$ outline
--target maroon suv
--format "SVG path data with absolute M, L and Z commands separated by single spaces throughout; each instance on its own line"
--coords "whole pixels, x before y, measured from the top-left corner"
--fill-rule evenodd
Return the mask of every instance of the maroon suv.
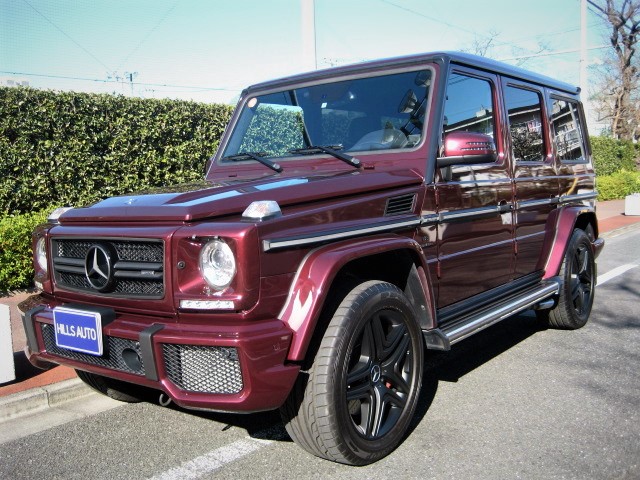
M 36 283 L 41 289 L 39 304 L 23 317 L 32 362 L 52 362 L 76 368 L 79 377 L 100 392 L 125 401 L 135 401 L 138 386 L 153 387 L 182 407 L 242 412 L 279 408 L 289 435 L 310 453 L 338 462 L 359 465 L 379 460 L 399 445 L 414 414 L 422 378 L 425 349 L 449 350 L 453 344 L 520 311 L 532 309 L 550 326 L 574 330 L 587 322 L 594 298 L 596 273 L 594 260 L 605 242 L 598 238 L 593 167 L 578 88 L 539 75 L 479 57 L 452 53 L 430 53 L 325 70 L 255 85 L 245 90 L 202 184 L 157 193 L 110 198 L 88 207 L 58 211 L 34 233 Z

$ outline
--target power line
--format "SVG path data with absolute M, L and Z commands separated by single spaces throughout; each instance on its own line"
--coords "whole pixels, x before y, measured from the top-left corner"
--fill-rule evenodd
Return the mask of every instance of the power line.
M 23 0 L 24 4 L 25 3 L 39 15 L 49 23 L 56 29 L 75 44 L 77 46 L 99 63 L 108 71 L 112 70 L 93 54 L 68 34 L 64 31 L 56 24 L 36 8 L 27 0 Z
M 566 50 L 549 52 L 544 52 L 535 54 L 504 58 L 500 59 L 500 61 L 517 60 L 529 58 L 549 56 L 560 55 L 570 53 L 575 53 L 580 51 L 580 49 L 570 49 Z M 587 48 L 587 50 L 593 50 L 605 48 L 610 47 L 607 45 L 598 46 Z
M 6 71 L 0 70 L 0 73 L 19 76 L 28 76 L 48 78 L 71 80 L 86 81 L 101 83 L 111 83 L 116 84 L 121 82 L 116 79 L 99 79 L 83 77 L 77 77 L 60 75 L 44 74 L 22 72 Z M 143 86 L 168 87 L 175 88 L 183 88 L 201 91 L 224 91 L 237 92 L 241 91 L 241 88 L 213 87 L 169 84 L 154 83 L 140 82 L 131 82 L 132 85 Z
M 127 62 L 132 55 L 138 51 L 138 50 L 148 39 L 155 31 L 166 19 L 173 11 L 181 0 L 177 0 L 165 13 L 160 19 L 148 32 L 136 46 L 126 56 L 122 61 L 118 67 L 117 71 Z

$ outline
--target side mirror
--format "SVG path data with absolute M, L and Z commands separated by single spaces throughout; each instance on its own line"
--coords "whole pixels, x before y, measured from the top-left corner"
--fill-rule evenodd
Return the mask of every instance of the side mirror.
M 437 158 L 437 167 L 445 167 L 455 165 L 464 165 L 488 163 L 492 163 L 497 161 L 497 154 L 494 141 L 491 136 L 474 132 L 454 131 L 445 135 L 444 144 L 444 156 Z

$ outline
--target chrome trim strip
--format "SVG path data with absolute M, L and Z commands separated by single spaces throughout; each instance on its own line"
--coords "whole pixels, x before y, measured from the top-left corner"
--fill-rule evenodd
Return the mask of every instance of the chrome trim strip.
M 436 214 L 429 214 L 421 217 L 420 225 L 435 225 L 439 223 L 440 221 L 440 215 Z
M 493 207 L 463 210 L 462 211 L 446 212 L 440 214 L 440 221 L 444 222 L 455 219 L 473 217 L 480 216 L 484 216 L 488 214 L 495 214 L 499 213 L 499 209 L 498 205 Z
M 573 201 L 588 200 L 597 198 L 598 192 L 594 191 L 586 193 L 578 194 L 566 195 L 562 195 L 558 198 L 560 203 L 565 203 Z
M 341 231 L 336 231 L 329 233 L 320 233 L 313 235 L 302 237 L 294 237 L 290 239 L 285 238 L 281 239 L 263 240 L 263 251 L 268 251 L 282 248 L 302 246 L 326 241 L 344 239 L 367 234 L 376 233 L 410 227 L 417 227 L 420 223 L 420 219 L 416 219 L 376 224 L 364 227 Z
M 544 205 L 551 205 L 556 204 L 560 201 L 558 197 L 552 197 L 550 198 L 534 200 L 529 200 L 518 202 L 516 204 L 516 209 L 524 209 Z
M 502 213 L 500 205 L 495 206 L 424 215 L 417 219 L 386 223 L 374 224 L 369 226 L 348 230 L 329 232 L 324 232 L 309 236 L 263 240 L 263 251 L 268 251 L 282 248 L 303 246 L 326 241 L 339 240 L 372 233 L 378 233 L 407 227 L 435 225 L 461 219 L 468 220 L 489 215 L 498 215 Z M 544 205 L 550 205 L 577 200 L 591 199 L 597 197 L 597 192 L 589 193 L 518 202 L 516 206 L 516 210 L 529 208 Z

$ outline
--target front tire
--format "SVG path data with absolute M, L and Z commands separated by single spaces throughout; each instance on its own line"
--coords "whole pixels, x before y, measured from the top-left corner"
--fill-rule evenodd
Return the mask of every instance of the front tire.
M 423 342 L 421 330 L 415 319 L 413 308 L 403 293 L 393 284 L 371 281 L 360 284 L 347 295 L 336 311 L 321 342 L 316 358 L 306 377 L 301 375 L 294 390 L 281 410 L 285 427 L 294 441 L 314 455 L 344 464 L 365 465 L 383 458 L 396 448 L 404 438 L 415 410 L 422 380 L 423 362 Z
M 537 311 L 538 318 L 552 328 L 565 329 L 577 329 L 583 327 L 588 321 L 593 304 L 596 280 L 595 273 L 595 260 L 590 239 L 588 233 L 580 229 L 575 229 L 570 240 L 560 272 L 562 282 L 556 307 L 550 310 Z

